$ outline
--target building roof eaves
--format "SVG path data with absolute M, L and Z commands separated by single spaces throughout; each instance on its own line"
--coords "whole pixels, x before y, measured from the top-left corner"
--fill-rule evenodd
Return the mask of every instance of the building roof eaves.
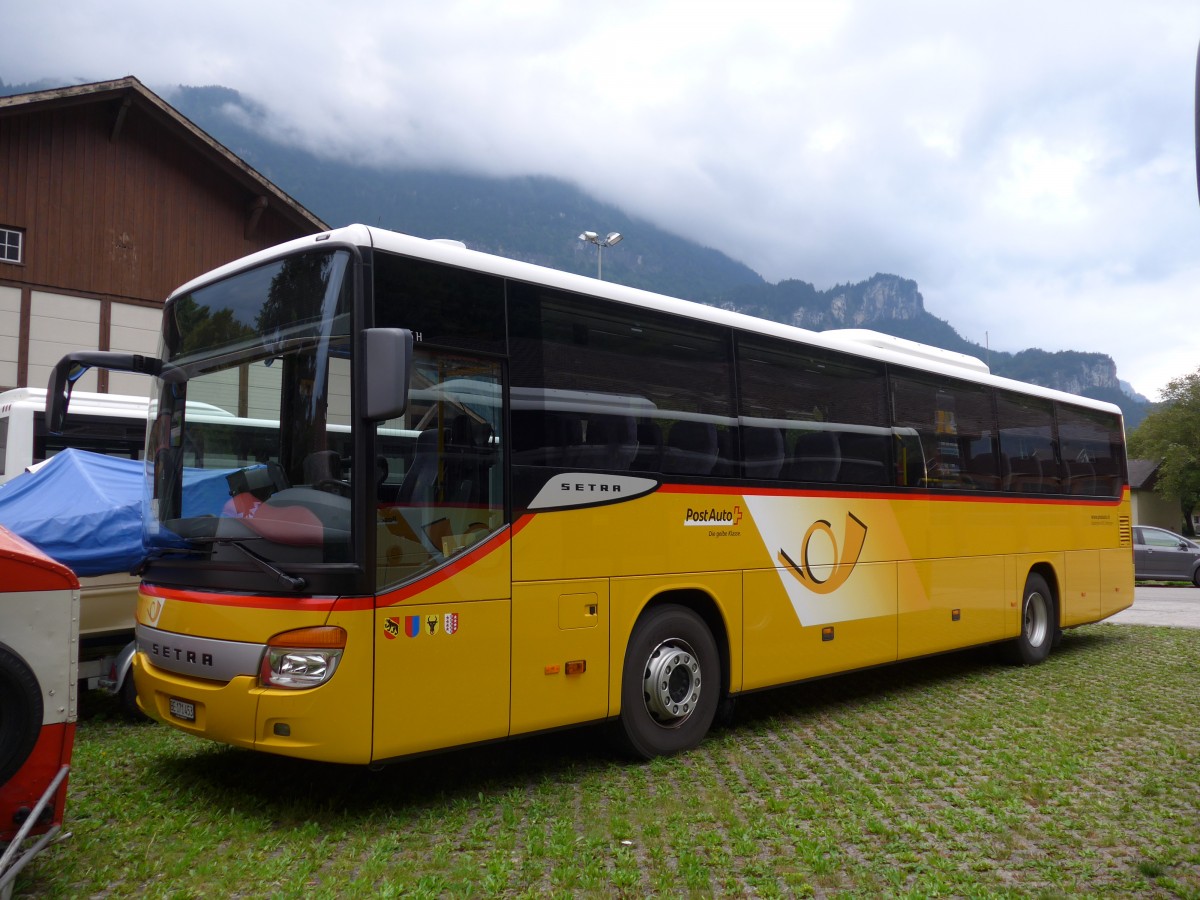
M 115 80 L 63 87 L 4 97 L 0 97 L 0 117 L 31 109 L 42 109 L 115 100 L 123 97 L 142 106 L 178 132 L 204 155 L 255 194 L 268 197 L 268 201 L 279 213 L 299 226 L 317 232 L 330 230 L 328 225 L 152 91 L 146 88 L 134 75 Z

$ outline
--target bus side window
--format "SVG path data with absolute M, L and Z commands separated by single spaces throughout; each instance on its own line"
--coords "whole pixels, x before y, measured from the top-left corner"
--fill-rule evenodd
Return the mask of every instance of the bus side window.
M 513 282 L 509 287 L 510 343 L 513 407 L 513 464 L 558 466 L 570 468 L 712 476 L 738 467 L 732 387 L 731 350 L 728 331 L 712 324 L 691 321 L 650 310 Z M 567 428 L 552 418 L 571 413 L 576 420 Z M 540 425 L 531 416 L 536 412 L 546 418 Z M 540 428 L 544 435 L 540 444 L 535 436 Z M 721 441 L 729 443 L 722 456 Z
M 998 430 L 1002 489 L 1009 492 L 1044 493 L 1057 491 L 1059 486 L 1057 459 L 1055 453 L 1055 428 L 1052 404 L 1046 400 L 997 392 Z
M 998 473 L 992 449 L 996 426 L 993 395 L 989 388 L 961 381 L 952 381 L 915 373 L 892 375 L 893 408 L 896 426 L 911 429 L 920 435 L 927 469 L 926 480 L 929 487 L 963 490 L 995 489 Z
M 1063 491 L 1070 494 L 1114 497 L 1119 496 L 1124 483 L 1121 446 L 1121 427 L 1118 417 L 1098 411 L 1078 409 L 1060 404 L 1056 407 L 1062 460 L 1065 469 Z
M 747 477 L 764 477 L 751 474 L 759 452 L 752 442 L 765 439 L 754 433 L 769 428 L 782 431 L 782 459 L 772 436 L 765 437 L 772 445 L 765 455 L 775 475 L 787 480 L 814 483 L 887 484 L 889 456 L 885 376 L 882 364 L 828 350 L 809 348 L 761 336 L 739 335 L 737 344 L 739 404 L 742 426 L 744 471 Z

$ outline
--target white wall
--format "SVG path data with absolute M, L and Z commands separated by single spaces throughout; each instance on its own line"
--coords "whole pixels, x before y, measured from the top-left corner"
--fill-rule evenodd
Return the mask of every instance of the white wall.
M 55 364 L 68 352 L 84 349 L 97 349 L 99 345 L 100 304 L 99 300 L 35 291 L 31 295 L 31 307 L 28 384 L 32 386 L 45 387 Z M 75 385 L 77 390 L 97 391 L 97 373 L 93 370 L 84 375 Z
M 115 351 L 155 356 L 158 352 L 162 318 L 162 309 L 118 303 L 112 303 L 110 313 L 110 349 Z M 109 393 L 148 396 L 152 380 L 147 376 L 112 371 L 109 375 Z
M 64 354 L 72 351 L 98 349 L 100 344 L 101 301 L 95 299 L 34 290 L 30 295 L 31 303 L 30 334 L 27 385 L 45 389 L 51 371 Z M 161 309 L 114 302 L 110 306 L 109 348 L 115 351 L 157 355 L 162 314 Z M 0 385 L 16 386 L 18 382 L 18 365 L 21 289 L 0 285 Z M 144 376 L 114 372 L 109 374 L 109 393 L 148 396 L 151 382 Z M 98 385 L 97 374 L 93 369 L 76 384 L 78 390 L 95 391 Z
M 21 292 L 19 288 L 0 286 L 0 386 L 17 386 L 18 370 L 20 304 Z

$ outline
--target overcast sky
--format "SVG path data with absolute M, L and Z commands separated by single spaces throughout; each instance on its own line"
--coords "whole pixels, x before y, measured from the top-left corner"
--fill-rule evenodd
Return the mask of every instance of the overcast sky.
M 928 309 L 971 339 L 1010 352 L 1031 346 L 1104 352 L 1116 359 L 1119 375 L 1153 400 L 1167 381 L 1200 368 L 1200 212 L 1195 181 L 1193 96 L 1200 15 L 1198 0 L 924 0 L 860 2 L 570 2 L 554 0 L 341 0 L 337 3 L 211 0 L 185 7 L 156 0 L 9 4 L 0 29 L 0 80 L 98 81 L 133 75 L 169 100 L 171 85 L 225 85 L 266 107 L 276 134 L 328 155 L 383 165 L 446 168 L 493 175 L 545 174 L 573 181 L 598 198 L 745 262 L 770 281 L 796 277 L 823 288 L 887 272 L 917 280 Z M 605 232 L 603 221 L 574 225 Z

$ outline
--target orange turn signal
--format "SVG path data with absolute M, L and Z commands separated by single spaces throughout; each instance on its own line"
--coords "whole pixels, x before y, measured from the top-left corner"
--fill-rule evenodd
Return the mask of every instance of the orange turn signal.
M 315 626 L 284 632 L 274 636 L 266 643 L 271 647 L 304 648 L 325 649 L 332 648 L 345 649 L 347 632 L 342 628 L 335 626 Z

